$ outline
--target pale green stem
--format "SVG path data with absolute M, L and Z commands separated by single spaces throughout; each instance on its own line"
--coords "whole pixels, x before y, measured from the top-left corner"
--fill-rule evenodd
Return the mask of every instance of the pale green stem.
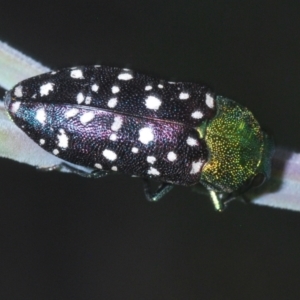
M 260 188 L 252 191 L 249 193 L 249 197 L 252 201 L 252 203 L 271 206 L 277 208 L 289 209 L 291 210 L 300 211 L 300 154 L 289 151 L 279 148 L 277 148 L 273 157 L 272 164 L 272 172 L 271 179 L 264 185 Z
M 24 79 L 50 71 L 50 69 L 44 66 L 6 44 L 0 41 L 0 86 L 7 90 L 11 89 L 13 85 L 14 85 Z

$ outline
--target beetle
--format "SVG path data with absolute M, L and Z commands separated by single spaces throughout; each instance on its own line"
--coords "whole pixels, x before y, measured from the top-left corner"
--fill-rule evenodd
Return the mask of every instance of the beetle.
M 4 101 L 6 109 L 12 121 L 43 149 L 65 161 L 58 169 L 63 166 L 80 175 L 91 177 L 102 177 L 114 171 L 144 178 L 146 199 L 156 202 L 175 185 L 191 186 L 201 183 L 208 191 L 216 209 L 221 211 L 226 203 L 252 186 L 262 182 L 270 176 L 273 143 L 271 138 L 263 131 L 251 112 L 246 108 L 227 98 L 215 95 L 212 90 L 203 84 L 184 82 L 172 82 L 158 79 L 127 69 L 97 65 L 65 68 L 27 79 L 19 83 L 6 93 Z M 157 180 L 161 184 L 155 192 L 151 191 L 149 179 Z M 88 171 L 83 171 L 82 167 L 87 167 Z

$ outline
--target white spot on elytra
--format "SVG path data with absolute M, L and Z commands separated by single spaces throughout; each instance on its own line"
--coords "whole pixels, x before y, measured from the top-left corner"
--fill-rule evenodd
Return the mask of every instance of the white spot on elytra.
M 31 97 L 34 99 L 36 98 L 37 94 L 35 94 Z
M 118 170 L 117 166 L 112 166 L 111 170 L 114 171 L 118 171 Z
M 99 86 L 97 84 L 93 84 L 92 87 L 92 91 L 97 92 L 99 88 Z
M 140 140 L 143 144 L 147 144 L 154 139 L 154 135 L 152 129 L 148 127 L 145 127 L 139 130 L 139 142 Z
M 162 86 L 164 85 L 160 84 L 157 86 L 161 89 L 164 87 Z
M 147 162 L 151 164 L 153 164 L 156 160 L 157 159 L 153 156 L 147 156 Z
M 79 109 L 73 108 L 65 112 L 64 116 L 66 117 L 64 118 L 68 118 L 67 119 L 75 116 L 79 113 Z
M 112 161 L 116 160 L 117 156 L 117 154 L 113 151 L 106 149 L 102 152 L 102 153 L 105 158 Z
M 189 146 L 194 146 L 198 145 L 198 144 L 197 140 L 191 137 L 188 137 L 186 141 Z
M 146 92 L 147 91 L 152 90 L 152 86 L 148 85 L 145 87 Z
M 58 141 L 58 146 L 61 148 L 68 148 L 68 143 L 69 139 L 64 130 L 65 129 L 59 129 L 59 134 L 57 135 Z
M 139 151 L 139 149 L 135 147 L 134 147 L 130 150 L 134 153 L 138 153 Z
M 51 90 L 52 92 L 55 84 L 53 83 L 49 83 L 51 82 L 48 83 L 41 86 L 40 87 L 40 95 L 43 96 L 48 95 Z
M 108 107 L 113 108 L 116 106 L 118 101 L 117 98 L 111 98 L 108 102 L 108 104 L 107 102 Z
M 85 125 L 94 119 L 95 115 L 94 112 L 90 111 L 91 112 L 87 112 L 83 114 L 80 118 L 80 122 L 84 125 Z
M 160 173 L 156 168 L 150 167 L 150 168 L 147 173 L 150 175 L 155 175 L 156 176 L 160 175 Z
M 51 152 L 55 155 L 58 155 L 59 153 L 60 152 L 56 149 L 55 149 Z
M 78 93 L 76 99 L 78 104 L 84 103 L 83 102 L 85 97 L 84 97 L 83 93 L 79 92 L 81 93 Z
M 84 79 L 84 77 L 82 71 L 78 69 L 74 69 L 76 70 L 72 70 L 70 74 L 71 77 L 75 79 Z
M 123 121 L 121 117 L 118 116 L 114 118 L 114 121 L 111 127 L 111 130 L 116 131 L 117 131 L 121 128 Z
M 111 141 L 116 141 L 117 139 L 117 135 L 114 133 L 112 133 L 109 138 Z
M 195 111 L 191 114 L 192 118 L 197 119 L 201 119 L 203 117 L 203 113 L 199 110 L 198 110 L 196 111 Z
M 14 102 L 12 105 L 11 110 L 12 113 L 16 113 L 19 109 L 21 102 L 20 101 L 16 101 L 18 102 Z
M 183 92 L 182 91 L 179 95 L 179 99 L 184 100 L 188 99 L 190 97 L 189 93 Z
M 57 72 L 56 71 L 52 71 L 51 74 L 52 75 L 56 74 Z
M 197 161 L 192 162 L 192 166 L 191 169 L 190 174 L 195 174 L 199 173 L 203 164 L 203 161 L 201 160 Z
M 101 164 L 99 163 L 95 163 L 95 165 L 94 166 L 99 169 L 102 169 L 103 168 Z
M 16 87 L 14 91 L 14 95 L 17 97 L 22 97 L 23 96 L 23 92 L 22 91 L 23 87 L 20 85 Z
M 145 104 L 148 109 L 152 109 L 155 110 L 159 109 L 160 105 L 162 104 L 161 100 L 154 96 L 148 96 L 145 101 Z
M 39 141 L 40 145 L 44 145 L 45 144 L 45 140 L 44 139 L 40 139 Z
M 35 119 L 41 123 L 43 125 L 45 125 L 46 118 L 47 116 L 44 108 L 41 108 L 37 110 L 36 113 Z
M 168 153 L 167 158 L 168 160 L 172 162 L 176 160 L 177 158 L 177 154 L 172 151 Z
M 85 104 L 88 105 L 91 103 L 92 99 L 90 96 L 87 96 L 85 100 Z
M 205 101 L 207 106 L 211 108 L 215 107 L 214 106 L 214 101 L 213 97 L 209 94 L 207 92 Z
M 126 81 L 131 79 L 134 77 L 129 73 L 122 73 L 118 75 L 118 79 L 121 80 L 125 80 Z
M 117 86 L 113 86 L 112 89 L 111 88 L 113 94 L 115 94 L 119 92 L 120 90 L 121 89 Z

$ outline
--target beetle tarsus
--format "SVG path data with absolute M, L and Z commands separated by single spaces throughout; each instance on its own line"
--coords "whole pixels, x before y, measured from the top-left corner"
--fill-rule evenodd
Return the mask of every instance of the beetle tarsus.
M 248 202 L 247 202 L 246 198 L 241 195 L 234 193 L 228 193 L 216 192 L 212 190 L 209 190 L 209 195 L 212 202 L 216 211 L 222 212 L 226 209 L 229 203 L 235 200 L 239 200 L 244 203 L 250 203 Z
M 173 185 L 172 185 L 168 183 L 163 183 L 159 186 L 155 192 L 152 192 L 151 189 L 151 185 L 149 180 L 148 179 L 144 179 L 144 192 L 146 197 L 148 201 L 153 202 L 157 201 L 159 200 L 173 188 Z
M 234 200 L 228 194 L 220 193 L 217 192 L 212 190 L 209 190 L 209 195 L 212 202 L 216 211 L 223 212 L 225 209 L 228 203 L 232 200 Z
M 99 178 L 108 175 L 108 172 L 103 171 L 99 170 L 95 170 L 91 171 L 90 172 L 79 169 L 76 168 L 65 163 L 60 163 L 62 164 L 54 165 L 55 166 L 40 168 L 42 167 L 37 167 L 38 170 L 45 171 L 45 172 L 52 171 L 57 171 L 62 172 L 66 171 L 83 177 L 90 178 Z

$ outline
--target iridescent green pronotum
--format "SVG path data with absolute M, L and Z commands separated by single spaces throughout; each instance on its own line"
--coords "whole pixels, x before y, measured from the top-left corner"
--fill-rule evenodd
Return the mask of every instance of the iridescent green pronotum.
M 209 158 L 202 170 L 200 181 L 209 191 L 212 199 L 217 210 L 223 210 L 223 201 L 221 199 L 228 201 L 232 198 L 242 193 L 251 187 L 257 186 L 261 184 L 270 177 L 271 169 L 271 158 L 274 151 L 273 140 L 263 131 L 251 112 L 246 108 L 231 100 L 221 96 L 217 96 L 216 101 L 218 107 L 216 116 L 205 125 L 199 128 L 201 133 L 205 140 L 209 149 Z

